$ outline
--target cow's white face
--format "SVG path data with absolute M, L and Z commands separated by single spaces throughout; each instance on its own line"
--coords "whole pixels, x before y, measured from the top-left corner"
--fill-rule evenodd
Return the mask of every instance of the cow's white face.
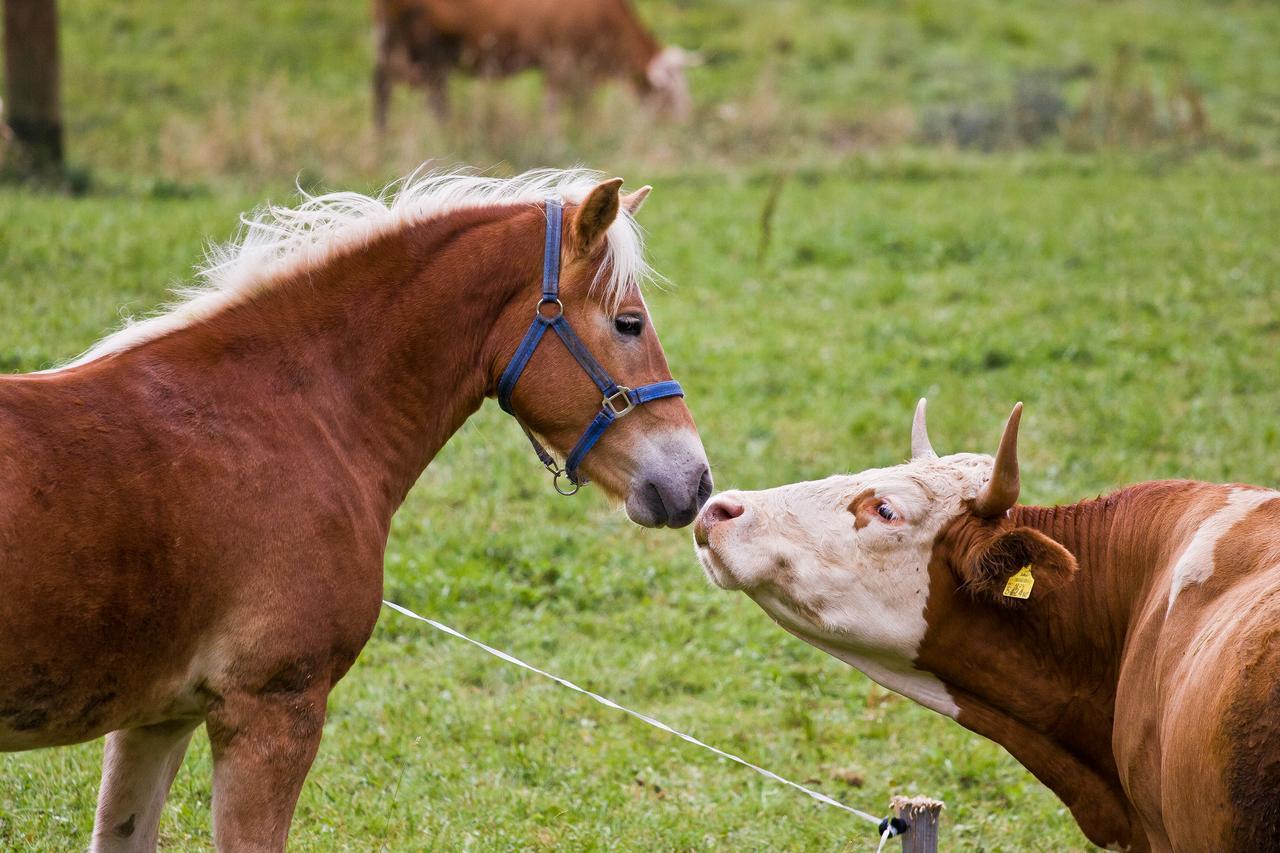
M 958 453 L 949 457 L 918 459 L 898 466 L 753 492 L 728 491 L 707 503 L 694 526 L 698 556 L 710 581 L 725 589 L 742 589 L 787 631 L 869 675 L 875 681 L 954 719 L 959 710 L 946 687 L 937 678 L 916 668 L 915 662 L 926 633 L 925 609 L 929 592 L 929 562 L 939 532 L 963 512 L 992 473 L 992 457 Z
M 692 55 L 678 47 L 667 47 L 654 56 L 647 66 L 645 76 L 646 82 L 659 106 L 668 111 L 677 121 L 682 121 L 688 117 L 692 107 L 691 95 L 684 68 L 694 63 Z
M 695 528 L 698 556 L 709 579 L 722 588 L 744 590 L 783 626 L 816 645 L 838 647 L 900 664 L 910 664 L 924 635 L 924 610 L 929 588 L 928 567 L 935 540 L 942 529 L 962 513 L 991 475 L 993 459 L 986 455 L 958 454 L 940 458 L 918 459 L 901 465 L 754 492 L 724 491 L 703 509 Z

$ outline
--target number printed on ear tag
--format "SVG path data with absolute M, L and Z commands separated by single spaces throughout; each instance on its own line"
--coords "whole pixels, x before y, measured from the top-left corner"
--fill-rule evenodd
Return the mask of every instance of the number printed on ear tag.
M 1032 567 L 1029 563 L 1009 578 L 1003 592 L 1003 596 L 1021 599 L 1029 599 L 1035 581 L 1031 571 Z

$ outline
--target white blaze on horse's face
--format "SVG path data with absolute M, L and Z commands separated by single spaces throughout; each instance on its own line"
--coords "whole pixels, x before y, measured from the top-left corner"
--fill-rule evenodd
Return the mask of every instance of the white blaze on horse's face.
M 786 629 L 814 645 L 854 665 L 887 686 L 949 715 L 955 707 L 939 681 L 914 669 L 913 664 L 926 631 L 925 611 L 929 590 L 929 563 L 938 532 L 963 513 L 992 473 L 992 458 L 984 455 L 958 454 L 952 456 L 919 458 L 902 465 L 753 492 L 727 491 L 706 504 L 695 527 L 698 556 L 710 581 L 725 589 L 742 589 Z

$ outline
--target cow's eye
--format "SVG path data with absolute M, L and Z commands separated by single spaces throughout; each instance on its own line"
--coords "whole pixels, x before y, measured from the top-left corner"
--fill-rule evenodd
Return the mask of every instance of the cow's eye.
M 876 510 L 880 517 L 887 521 L 896 521 L 899 517 L 893 508 L 886 502 L 881 501 L 878 505 Z
M 642 333 L 644 326 L 644 320 L 643 316 L 635 314 L 623 314 L 616 317 L 614 322 L 616 330 L 621 334 L 629 336 L 638 336 Z

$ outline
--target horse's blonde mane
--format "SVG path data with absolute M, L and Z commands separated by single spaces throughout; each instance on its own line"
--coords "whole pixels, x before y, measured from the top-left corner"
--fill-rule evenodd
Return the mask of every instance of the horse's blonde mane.
M 538 203 L 551 195 L 576 204 L 605 177 L 596 171 L 578 168 L 565 170 L 534 170 L 512 178 L 489 177 L 471 171 L 417 172 L 386 187 L 376 197 L 343 191 L 314 196 L 301 191 L 302 201 L 295 207 L 270 205 L 240 219 L 243 227 L 231 242 L 209 247 L 204 262 L 197 267 L 197 284 L 175 289 L 176 299 L 157 313 L 139 320 L 128 320 L 120 329 L 103 338 L 67 366 L 74 366 L 116 353 L 204 320 L 284 279 L 325 263 L 337 254 L 363 245 L 398 228 L 447 215 L 458 210 L 488 206 Z M 594 285 L 605 303 L 615 308 L 631 282 L 643 283 L 653 275 L 644 258 L 642 232 L 632 216 L 623 209 L 608 231 L 606 255 Z M 530 259 L 531 268 L 541 262 Z

